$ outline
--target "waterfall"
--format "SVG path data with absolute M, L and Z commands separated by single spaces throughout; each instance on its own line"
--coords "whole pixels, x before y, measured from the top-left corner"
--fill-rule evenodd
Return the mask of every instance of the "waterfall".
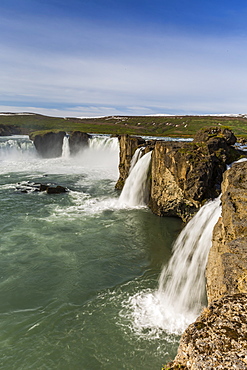
M 205 204 L 189 222 L 179 235 L 173 247 L 173 255 L 168 265 L 164 267 L 160 276 L 158 288 L 154 291 L 150 290 L 140 292 L 131 297 L 127 303 L 132 321 L 136 332 L 141 333 L 149 331 L 152 336 L 157 337 L 164 331 L 169 333 L 180 334 L 185 330 L 187 326 L 193 322 L 199 314 L 205 300 L 205 270 L 209 251 L 211 246 L 213 229 L 221 213 L 220 197 Z
M 142 206 L 146 204 L 148 200 L 149 192 L 148 176 L 151 159 L 152 152 L 147 152 L 144 156 L 140 158 L 131 171 L 126 181 L 119 199 L 119 203 L 129 206 Z
M 211 246 L 212 236 L 213 229 L 221 213 L 220 196 L 218 198 L 205 204 L 191 220 L 182 231 L 176 241 L 173 248 L 173 255 L 168 265 L 163 270 L 160 276 L 159 283 L 158 292 L 165 303 L 172 306 L 175 312 L 183 312 L 190 311 L 199 312 L 201 308 L 202 302 L 205 295 L 205 277 L 204 277 L 208 254 Z
M 90 149 L 101 150 L 109 150 L 114 151 L 119 150 L 119 146 L 118 139 L 117 137 L 112 137 L 105 135 L 92 135 L 92 136 L 89 140 L 89 147 Z
M 137 148 L 131 160 L 129 173 L 131 172 L 138 161 L 141 157 L 144 149 L 144 147 L 139 147 L 141 148 Z
M 69 140 L 69 136 L 67 135 L 65 135 L 63 139 L 62 152 L 62 157 L 65 158 L 69 158 L 70 154 Z
M 10 136 L 6 137 L 7 136 L 0 137 L 0 158 L 21 160 L 21 159 L 30 155 L 35 155 L 36 152 L 33 143 L 29 138 L 27 135 L 12 135 L 14 136 Z

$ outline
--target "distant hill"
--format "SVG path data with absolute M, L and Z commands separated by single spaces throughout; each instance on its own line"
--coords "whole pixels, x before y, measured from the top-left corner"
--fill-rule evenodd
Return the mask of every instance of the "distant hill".
M 38 114 L 25 112 L 19 113 L 4 112 L 0 114 L 0 125 L 9 125 L 19 127 L 23 134 L 28 134 L 35 131 L 53 130 L 63 130 L 68 132 L 78 130 L 90 133 L 115 134 L 125 134 L 156 136 L 185 137 L 193 137 L 196 132 L 203 127 L 216 126 L 222 126 L 230 128 L 237 137 L 247 137 L 247 117 L 244 115 L 221 115 L 215 116 L 211 115 L 205 116 L 172 116 L 168 115 L 140 116 L 115 116 L 91 118 L 76 118 L 68 117 L 64 118 L 58 117 L 51 117 Z

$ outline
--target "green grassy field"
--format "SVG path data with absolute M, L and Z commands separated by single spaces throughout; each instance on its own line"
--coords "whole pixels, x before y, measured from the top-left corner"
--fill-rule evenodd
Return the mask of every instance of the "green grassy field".
M 89 118 L 85 119 L 50 117 L 36 114 L 28 115 L 12 114 L 14 115 L 0 115 L 0 125 L 12 125 L 20 127 L 23 133 L 28 134 L 35 131 L 53 130 L 63 130 L 68 132 L 76 130 L 90 133 L 123 134 L 145 135 L 156 136 L 185 137 L 193 137 L 196 132 L 202 128 L 213 126 L 222 126 L 230 128 L 236 136 L 247 138 L 247 118 L 241 117 L 213 116 L 127 116 L 96 118 Z

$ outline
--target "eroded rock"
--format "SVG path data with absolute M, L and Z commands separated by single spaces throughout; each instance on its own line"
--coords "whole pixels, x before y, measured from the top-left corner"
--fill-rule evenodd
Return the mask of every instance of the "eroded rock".
M 180 342 L 177 355 L 174 361 L 168 364 L 164 369 L 173 369 L 206 370 L 213 370 L 222 369 L 226 370 L 235 369 L 242 370 L 247 369 L 247 294 L 235 294 L 233 295 L 227 295 L 217 300 L 213 301 L 209 307 L 205 309 L 195 322 L 188 327 L 182 336 Z

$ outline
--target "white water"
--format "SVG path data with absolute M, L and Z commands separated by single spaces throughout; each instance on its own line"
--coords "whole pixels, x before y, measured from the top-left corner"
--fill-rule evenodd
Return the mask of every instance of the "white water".
M 89 140 L 89 145 L 90 149 L 101 150 L 107 150 L 114 151 L 119 150 L 119 147 L 118 140 L 116 137 L 112 137 L 104 135 L 92 135 L 92 136 Z
M 221 213 L 220 197 L 205 204 L 191 220 L 182 231 L 176 241 L 173 248 L 173 255 L 168 265 L 164 267 L 159 279 L 158 289 L 154 292 L 148 291 L 142 293 L 138 293 L 129 299 L 125 304 L 130 308 L 134 329 L 139 334 L 149 329 L 149 335 L 154 336 L 159 336 L 160 331 L 165 331 L 169 333 L 181 334 L 190 323 L 194 321 L 202 309 L 205 298 L 205 277 L 204 277 L 208 254 L 211 246 L 212 235 L 213 229 Z
M 129 173 L 131 172 L 138 161 L 141 157 L 144 149 L 144 147 L 139 147 L 141 148 L 137 148 L 131 160 Z
M 66 135 L 65 135 L 63 140 L 62 153 L 62 157 L 65 158 L 69 158 L 70 154 L 69 139 L 70 138 Z
M 148 176 L 149 171 L 152 152 L 148 152 L 142 157 L 138 161 L 133 168 L 125 182 L 122 192 L 119 199 L 119 203 L 130 207 L 141 206 L 145 206 L 148 200 L 149 191 Z

